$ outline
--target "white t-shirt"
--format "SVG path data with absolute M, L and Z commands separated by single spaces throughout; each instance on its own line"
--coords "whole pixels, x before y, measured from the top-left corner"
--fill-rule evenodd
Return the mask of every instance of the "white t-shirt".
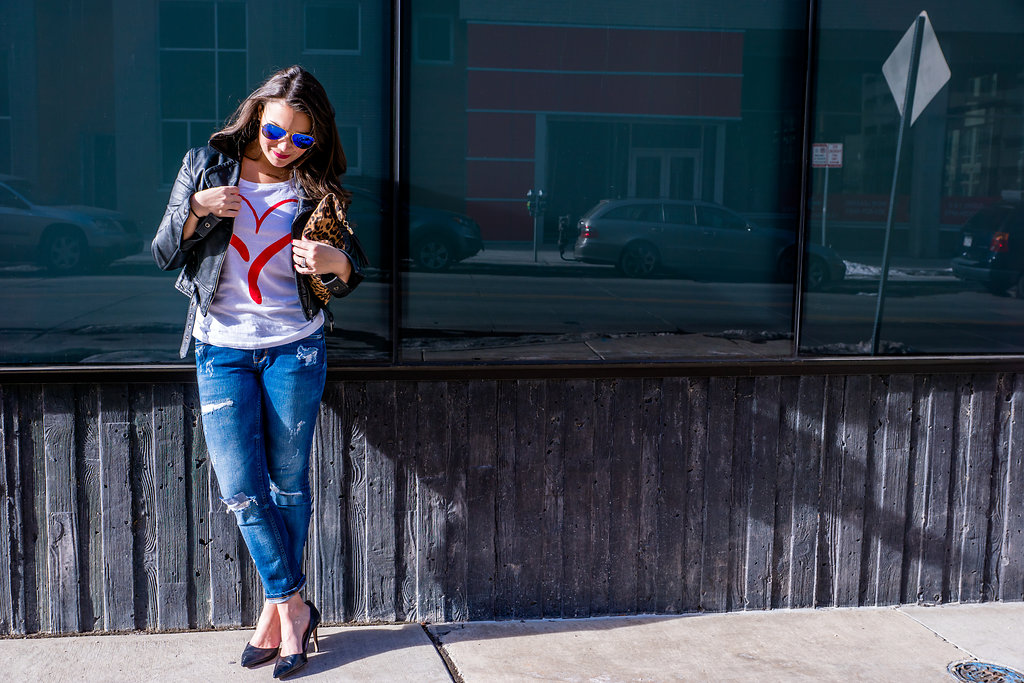
M 213 345 L 241 349 L 262 349 L 293 342 L 308 336 L 324 324 L 322 311 L 311 321 L 306 320 L 298 297 L 291 245 L 291 229 L 297 206 L 296 192 L 291 181 L 275 183 L 255 183 L 240 179 L 241 210 L 234 221 L 233 232 L 220 275 L 215 296 L 206 315 L 198 313 L 193 332 L 197 339 Z

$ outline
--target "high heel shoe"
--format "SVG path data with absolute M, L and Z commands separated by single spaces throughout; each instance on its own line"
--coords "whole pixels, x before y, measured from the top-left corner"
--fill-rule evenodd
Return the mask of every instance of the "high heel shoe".
M 243 667 L 252 668 L 276 658 L 280 649 L 279 647 L 271 648 L 259 648 L 247 643 L 241 656 L 240 663 Z
M 305 603 L 309 608 L 310 612 L 309 623 L 303 635 L 302 642 L 302 652 L 296 654 L 281 656 L 275 666 L 273 676 L 277 679 L 292 675 L 304 667 L 307 662 L 307 651 L 310 639 L 312 636 L 315 651 L 319 652 L 318 638 L 316 632 L 321 620 L 321 615 L 313 604 L 308 599 Z

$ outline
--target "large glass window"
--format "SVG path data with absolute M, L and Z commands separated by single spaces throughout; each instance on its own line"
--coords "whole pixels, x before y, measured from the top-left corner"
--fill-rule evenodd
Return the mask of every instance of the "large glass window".
M 988 2 L 983 13 L 964 3 L 942 2 L 925 7 L 938 50 L 922 50 L 923 68 L 934 73 L 947 64 L 949 77 L 904 135 L 891 207 L 902 101 L 898 103 L 881 69 L 922 9 L 920 4 L 901 1 L 873 5 L 871 14 L 849 11 L 850 2 L 822 0 L 813 131 L 813 142 L 834 147 L 833 164 L 822 158 L 812 170 L 813 192 L 808 210 L 811 260 L 826 246 L 846 260 L 849 272 L 842 285 L 806 295 L 800 350 L 801 354 L 870 353 L 874 337 L 880 353 L 1019 353 L 1024 351 L 1024 222 L 1021 206 L 1024 172 L 1024 73 L 1020 56 L 1024 47 L 1024 6 L 1012 0 Z M 890 266 L 880 313 L 878 303 L 886 228 L 891 211 Z
M 189 300 L 174 289 L 175 273 L 163 273 L 154 265 L 149 249 L 182 158 L 190 147 L 202 145 L 258 83 L 283 65 L 300 64 L 312 72 L 327 89 L 351 166 L 344 183 L 361 189 L 352 206 L 352 220 L 374 262 L 367 279 L 354 296 L 333 305 L 335 324 L 327 339 L 332 363 L 375 361 L 390 359 L 389 272 L 381 243 L 390 232 L 389 207 L 381 205 L 381 186 L 389 176 L 389 147 L 391 41 L 388 3 L 358 3 L 346 0 L 287 3 L 259 0 L 146 0 L 130 3 L 90 2 L 88 12 L 68 11 L 63 2 L 8 3 L 0 30 L 0 273 L 3 322 L 0 326 L 0 364 L 175 363 Z M 326 32 L 325 21 L 339 30 Z
M 647 0 L 626 4 L 609 0 L 581 4 L 416 0 L 413 4 L 414 56 L 410 69 L 410 266 L 403 278 L 402 361 L 631 360 L 723 356 L 785 356 L 792 352 L 793 277 L 800 206 L 800 130 L 803 106 L 806 2 L 755 3 L 736 1 L 712 13 L 702 4 Z M 830 277 L 841 278 L 842 261 L 832 253 Z M 452 28 L 452 58 L 444 59 L 448 23 Z
M 948 68 L 948 81 L 922 83 L 930 98 L 900 139 L 899 69 L 882 68 L 922 9 L 903 0 L 867 6 L 848 0 L 814 0 L 816 25 L 808 35 L 809 0 L 502 2 L 495 0 L 402 0 L 401 45 L 393 45 L 392 3 L 355 0 L 144 0 L 132 3 L 100 1 L 77 13 L 51 2 L 8 3 L 0 29 L 0 282 L 0 365 L 175 363 L 187 303 L 148 253 L 182 157 L 225 123 L 243 97 L 275 69 L 298 62 L 314 73 L 328 91 L 350 168 L 343 182 L 354 192 L 349 217 L 372 260 L 366 281 L 354 295 L 333 305 L 335 323 L 328 342 L 332 364 L 651 361 L 873 354 L 964 354 L 1024 352 L 1024 7 L 1016 0 L 992 0 L 983 10 L 948 0 L 927 8 L 926 81 Z M 392 92 L 402 92 L 398 139 L 393 139 Z M 889 271 L 879 298 L 888 223 Z

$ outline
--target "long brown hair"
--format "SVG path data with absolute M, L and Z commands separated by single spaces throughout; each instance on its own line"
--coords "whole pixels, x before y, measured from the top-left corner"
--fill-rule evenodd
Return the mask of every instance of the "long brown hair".
M 339 137 L 335 121 L 335 112 L 323 87 L 313 75 L 301 67 L 296 65 L 275 72 L 241 103 L 222 129 L 211 136 L 209 145 L 240 161 L 246 147 L 258 136 L 261 115 L 266 101 L 278 100 L 311 118 L 315 144 L 290 166 L 297 184 L 310 199 L 318 200 L 329 193 L 335 193 L 346 207 L 351 194 L 342 188 L 339 177 L 347 171 L 347 162 Z

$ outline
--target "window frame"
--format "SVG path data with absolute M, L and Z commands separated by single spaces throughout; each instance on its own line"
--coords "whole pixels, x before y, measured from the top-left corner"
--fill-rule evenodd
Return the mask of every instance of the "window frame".
M 185 150 L 198 146 L 198 141 L 194 139 L 193 127 L 198 125 L 206 128 L 219 126 L 231 112 L 221 112 L 220 91 L 220 62 L 219 57 L 221 53 L 242 53 L 245 57 L 244 69 L 247 75 L 249 70 L 249 57 L 248 40 L 250 34 L 248 4 L 247 0 L 160 0 L 157 4 L 157 76 L 159 80 L 163 65 L 163 55 L 170 52 L 212 52 L 214 61 L 214 118 L 189 117 L 183 118 L 159 116 L 159 149 L 164 150 L 165 123 L 184 123 L 186 127 L 186 143 Z M 212 29 L 214 41 L 213 48 L 185 48 L 165 47 L 160 44 L 161 27 L 158 9 L 165 4 L 173 4 L 179 2 L 204 2 L 214 6 L 214 25 Z M 246 44 L 245 48 L 219 48 L 219 30 L 220 12 L 218 8 L 222 5 L 241 5 L 245 20 Z M 161 166 L 160 189 L 168 189 L 173 185 L 174 178 L 167 179 L 163 174 L 163 167 L 171 168 L 172 160 L 161 158 Z M 163 100 L 163 82 L 158 82 L 157 89 L 160 99 L 157 110 L 162 110 Z M 177 167 L 180 162 L 181 151 L 173 161 L 173 166 Z M 205 144 L 206 138 L 201 141 Z

